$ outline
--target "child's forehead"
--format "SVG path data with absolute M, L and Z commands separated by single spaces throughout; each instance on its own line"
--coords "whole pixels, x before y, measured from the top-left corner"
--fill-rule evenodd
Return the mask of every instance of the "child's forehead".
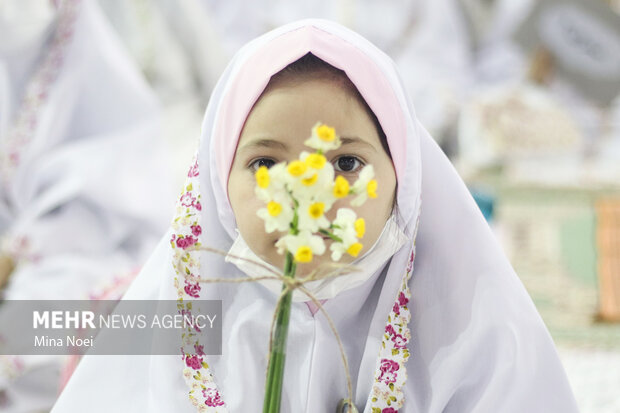
M 330 83 L 318 82 L 313 81 L 281 86 L 267 90 L 256 102 L 245 120 L 241 133 L 242 137 L 249 132 L 280 131 L 286 134 L 287 131 L 308 130 L 318 122 L 330 124 L 334 127 L 351 127 L 350 122 L 363 122 L 364 126 L 371 121 L 371 117 L 365 107 L 364 102 L 357 99 L 350 91 L 337 87 L 333 87 Z
M 384 153 L 391 157 L 389 149 L 382 129 L 373 113 L 361 98 L 356 96 L 349 90 L 334 86 L 328 81 L 327 83 L 305 82 L 289 86 L 280 85 L 266 91 L 255 105 L 244 126 L 235 153 L 255 152 L 259 151 L 286 152 L 308 150 L 302 143 L 309 137 L 312 127 L 318 123 L 325 123 L 335 128 L 337 133 L 343 140 L 343 150 L 353 150 L 369 159 L 377 153 Z

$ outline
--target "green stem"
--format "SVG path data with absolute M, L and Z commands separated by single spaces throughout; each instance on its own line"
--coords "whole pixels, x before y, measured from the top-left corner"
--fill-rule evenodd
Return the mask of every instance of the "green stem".
M 299 204 L 298 201 L 294 198 L 292 198 L 295 206 L 294 207 L 294 214 L 292 222 L 290 224 L 290 230 L 289 232 L 294 235 L 296 235 L 299 233 L 298 226 L 298 218 L 299 220 L 298 211 Z
M 269 360 L 267 379 L 263 409 L 263 413 L 279 413 L 282 388 L 286 349 L 286 345 L 290 316 L 292 296 L 292 291 L 288 291 L 283 297 L 277 314 L 275 330 L 273 338 L 273 344 Z M 287 251 L 284 275 L 286 277 L 294 278 L 296 267 L 292 254 Z
M 319 229 L 319 232 L 330 237 L 332 239 L 338 242 L 343 242 L 342 238 L 339 237 L 332 233 L 328 231 L 323 229 Z

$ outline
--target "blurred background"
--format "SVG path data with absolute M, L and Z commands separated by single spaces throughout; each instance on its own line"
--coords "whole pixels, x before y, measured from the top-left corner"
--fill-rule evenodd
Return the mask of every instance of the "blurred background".
M 471 192 L 531 296 L 554 339 L 582 413 L 620 412 L 620 0 L 385 0 L 321 0 L 301 2 L 278 0 L 86 0 L 109 28 L 109 35 L 144 79 L 159 108 L 157 114 L 161 139 L 171 161 L 166 170 L 173 179 L 172 188 L 181 188 L 200 133 L 201 119 L 215 83 L 234 53 L 247 41 L 281 24 L 305 17 L 321 17 L 338 21 L 365 36 L 396 61 L 420 119 L 452 161 Z M 28 0 L 0 0 L 0 29 L 10 21 L 23 32 L 43 33 L 57 22 L 70 1 Z M 89 46 L 95 50 L 104 46 L 94 41 Z

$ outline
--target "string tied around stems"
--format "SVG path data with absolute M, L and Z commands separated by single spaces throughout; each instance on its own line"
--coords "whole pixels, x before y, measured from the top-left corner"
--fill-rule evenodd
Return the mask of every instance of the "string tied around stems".
M 182 255 L 177 259 L 176 266 L 178 274 L 182 274 L 184 279 L 198 283 L 235 283 L 256 282 L 264 280 L 277 280 L 283 282 L 283 288 L 278 298 L 272 319 L 270 330 L 269 352 L 271 356 L 273 346 L 275 326 L 280 307 L 285 296 L 297 289 L 303 293 L 312 301 L 325 317 L 334 336 L 337 341 L 346 378 L 348 398 L 341 401 L 347 409 L 346 413 L 356 413 L 353 401 L 352 381 L 350 376 L 348 362 L 342 341 L 333 321 L 321 303 L 312 292 L 305 287 L 305 283 L 340 277 L 361 270 L 360 268 L 349 264 L 343 264 L 331 262 L 321 264 L 307 275 L 302 277 L 290 277 L 275 271 L 262 263 L 217 249 L 205 246 L 192 245 L 183 250 L 187 253 L 194 251 L 206 251 L 252 263 L 268 272 L 264 275 L 253 277 L 248 276 L 235 278 L 208 278 L 191 276 L 182 270 Z

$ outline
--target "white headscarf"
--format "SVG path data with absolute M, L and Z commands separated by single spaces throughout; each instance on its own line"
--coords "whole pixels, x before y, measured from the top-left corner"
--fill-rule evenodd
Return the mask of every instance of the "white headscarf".
M 155 97 L 93 1 L 12 0 L 3 3 L 0 42 L 0 256 L 9 255 L 16 265 L 0 300 L 87 299 L 115 291 L 117 295 L 124 291 L 124 280 L 133 276 L 164 232 L 173 207 L 171 182 L 163 155 L 165 150 L 158 132 L 158 105 Z M 0 409 L 4 412 L 44 411 L 51 408 L 61 388 L 61 371 L 67 358 L 59 356 L 0 356 Z
M 238 52 L 217 84 L 205 115 L 196 163 L 190 167 L 187 190 L 178 204 L 177 224 L 173 225 L 131 287 L 124 299 L 175 299 L 186 296 L 183 281 L 170 263 L 187 254 L 183 248 L 195 242 L 228 251 L 236 237 L 235 218 L 227 197 L 226 182 L 242 124 L 272 75 L 309 52 L 347 73 L 377 117 L 386 134 L 398 182 L 396 222 L 408 241 L 364 282 L 327 300 L 324 306 L 334 320 L 348 355 L 357 408 L 365 413 L 497 411 L 506 412 L 539 411 L 576 412 L 574 399 L 547 329 L 454 168 L 416 118 L 391 59 L 359 35 L 335 23 L 322 20 L 304 20 L 278 28 L 250 42 Z M 188 355 L 184 361 L 178 356 L 86 356 L 52 412 L 107 411 L 191 412 L 196 411 L 258 412 L 262 405 L 267 361 L 268 333 L 277 295 L 258 283 L 200 285 L 200 298 L 223 300 L 223 355 L 215 356 Z M 313 314 L 301 301 L 292 304 L 281 412 L 332 412 L 347 393 L 338 347 L 322 313 Z M 244 275 L 233 265 L 214 253 L 188 254 L 201 265 L 188 265 L 188 270 L 207 278 Z M 196 408 L 187 398 L 195 371 L 188 367 L 196 356 L 210 366 L 200 368 L 206 390 L 196 383 L 192 394 Z M 421 215 L 421 194 L 424 194 L 424 211 Z

